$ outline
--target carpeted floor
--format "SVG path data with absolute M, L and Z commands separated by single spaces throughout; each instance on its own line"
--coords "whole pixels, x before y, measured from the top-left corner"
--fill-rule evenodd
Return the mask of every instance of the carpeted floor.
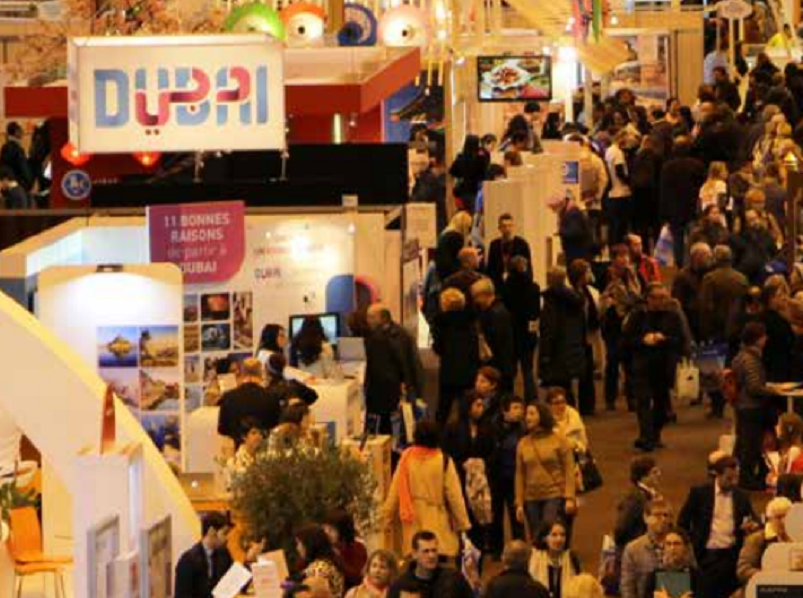
M 586 420 L 590 446 L 600 468 L 604 482 L 603 487 L 581 498 L 580 512 L 574 524 L 573 546 L 579 554 L 584 570 L 596 573 L 603 535 L 612 531 L 616 515 L 616 505 L 619 499 L 630 487 L 629 464 L 632 458 L 641 453 L 633 448 L 637 428 L 635 414 L 621 410 L 614 412 L 603 412 Z M 668 447 L 653 453 L 662 472 L 662 492 L 670 502 L 675 513 L 680 510 L 691 486 L 706 482 L 706 460 L 709 453 L 717 448 L 720 435 L 729 433 L 731 424 L 729 420 L 705 419 L 705 409 L 701 406 L 678 406 L 678 423 L 667 427 L 662 438 Z

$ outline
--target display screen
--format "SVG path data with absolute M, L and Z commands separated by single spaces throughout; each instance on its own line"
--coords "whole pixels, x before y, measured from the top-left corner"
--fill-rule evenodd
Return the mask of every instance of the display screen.
M 478 86 L 478 96 L 480 101 L 513 101 L 550 100 L 552 96 L 551 67 L 551 58 L 547 56 L 482 56 L 477 58 Z
M 290 317 L 290 338 L 293 340 L 301 329 L 304 319 L 309 317 L 318 319 L 321 323 L 328 342 L 333 345 L 337 344 L 340 333 L 340 321 L 337 313 L 327 313 L 323 314 L 294 315 Z

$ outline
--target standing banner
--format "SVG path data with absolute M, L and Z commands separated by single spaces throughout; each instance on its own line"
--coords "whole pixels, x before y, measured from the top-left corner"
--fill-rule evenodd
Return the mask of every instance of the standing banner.
M 240 270 L 245 254 L 245 207 L 243 201 L 232 201 L 147 207 L 147 216 L 150 246 L 150 261 L 174 263 L 179 266 L 184 274 L 185 284 L 222 282 L 228 280 Z
M 88 37 L 70 38 L 68 48 L 69 128 L 71 141 L 81 153 L 178 152 L 285 149 L 285 121 L 283 51 L 281 43 L 264 34 L 240 35 L 149 36 L 119 37 Z

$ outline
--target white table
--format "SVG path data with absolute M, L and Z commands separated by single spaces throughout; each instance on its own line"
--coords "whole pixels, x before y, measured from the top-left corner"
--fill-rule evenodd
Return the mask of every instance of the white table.
M 794 412 L 794 399 L 803 399 L 803 388 L 790 388 L 786 385 L 789 383 L 769 383 L 767 386 L 771 388 L 781 396 L 787 397 L 787 412 Z
M 310 408 L 315 423 L 332 425 L 334 429 L 333 439 L 338 445 L 347 437 L 360 434 L 362 430 L 363 412 L 364 404 L 361 384 L 351 378 L 340 381 L 321 381 L 310 385 L 318 394 L 319 398 Z M 186 471 L 192 473 L 219 473 L 220 467 L 216 459 L 220 455 L 233 454 L 233 446 L 230 440 L 217 434 L 219 407 L 201 407 L 192 412 L 187 418 L 185 429 Z

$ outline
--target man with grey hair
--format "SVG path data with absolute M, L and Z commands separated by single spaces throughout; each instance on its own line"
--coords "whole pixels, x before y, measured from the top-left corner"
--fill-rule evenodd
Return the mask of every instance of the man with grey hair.
M 367 317 L 369 330 L 365 337 L 366 367 L 364 385 L 367 415 L 373 417 L 365 419 L 371 433 L 392 434 L 391 416 L 398 408 L 403 388 L 406 399 L 413 400 L 422 396 L 424 384 L 423 369 L 415 339 L 397 323 L 393 321 L 389 308 L 381 303 L 375 303 L 368 308 Z M 376 430 L 372 420 L 379 423 Z
M 673 282 L 671 294 L 680 304 L 689 324 L 693 336 L 696 341 L 701 339 L 699 304 L 699 295 L 703 278 L 711 270 L 713 259 L 713 253 L 711 248 L 707 243 L 699 242 L 692 245 L 689 263 L 679 271 Z
M 745 276 L 733 268 L 733 256 L 730 247 L 723 245 L 719 245 L 714 248 L 715 269 L 704 276 L 700 289 L 700 320 L 702 324 L 702 339 L 717 342 L 727 342 L 731 337 L 732 329 L 741 303 L 749 288 L 749 282 Z
M 497 295 L 494 283 L 488 278 L 484 278 L 474 283 L 471 288 L 471 296 L 479 319 L 481 335 L 480 340 L 480 359 L 484 365 L 492 366 L 499 370 L 501 374 L 500 386 L 502 390 L 510 392 L 513 388 L 516 368 L 512 322 L 509 312 Z
M 549 591 L 540 583 L 534 580 L 530 575 L 528 570 L 532 551 L 531 547 L 525 542 L 520 540 L 513 540 L 505 548 L 502 556 L 503 570 L 494 578 L 490 581 L 485 591 L 484 598 L 549 598 Z

